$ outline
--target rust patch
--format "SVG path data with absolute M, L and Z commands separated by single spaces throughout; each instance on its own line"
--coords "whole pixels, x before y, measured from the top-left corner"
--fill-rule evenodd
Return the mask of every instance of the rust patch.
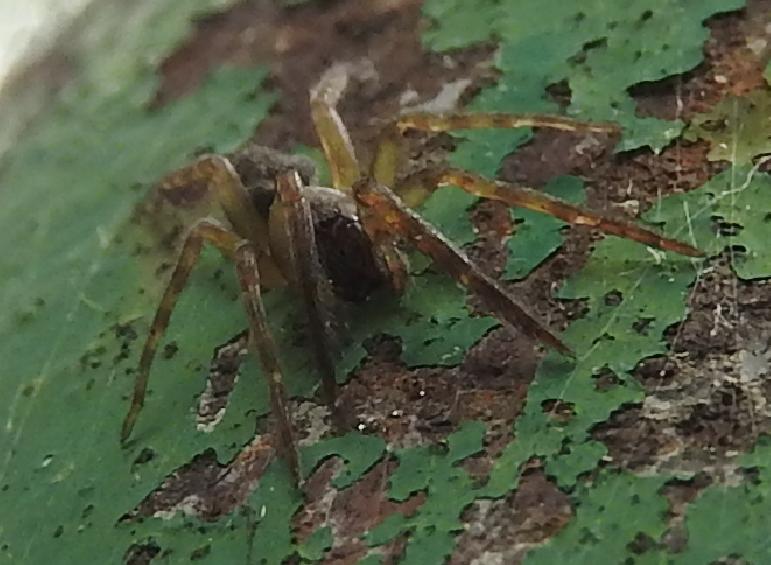
M 210 431 L 219 423 L 224 415 L 228 400 L 238 378 L 241 364 L 248 352 L 248 332 L 244 331 L 237 335 L 226 343 L 215 349 L 204 391 L 199 399 L 197 415 L 197 425 L 199 430 Z
M 324 563 L 347 564 L 357 563 L 366 553 L 369 548 L 360 536 L 375 527 L 387 517 L 396 512 L 409 516 L 415 513 L 425 500 L 424 494 L 418 493 L 401 503 L 389 500 L 387 494 L 388 478 L 396 465 L 393 461 L 381 461 L 358 481 L 346 489 L 337 492 L 329 485 L 336 466 L 333 461 L 324 464 L 306 486 L 305 491 L 307 501 L 303 509 L 295 518 L 295 525 L 298 537 L 301 541 L 321 525 L 331 525 L 334 535 L 334 542 L 325 559 Z M 380 548 L 386 556 L 400 555 L 403 540 L 397 540 Z
M 207 450 L 195 457 L 189 463 L 178 469 L 165 479 L 159 487 L 145 497 L 134 510 L 121 519 L 128 520 L 151 516 L 169 518 L 178 513 L 194 516 L 206 521 L 212 521 L 231 512 L 242 504 L 257 485 L 267 466 L 274 459 L 275 451 L 270 442 L 269 436 L 259 436 L 226 465 L 220 463 L 214 450 Z
M 741 479 L 733 461 L 737 455 L 750 449 L 760 435 L 771 431 L 771 389 L 767 377 L 771 370 L 771 302 L 768 298 L 768 281 L 747 282 L 739 280 L 730 268 L 726 255 L 710 261 L 691 293 L 689 318 L 669 331 L 671 353 L 642 361 L 634 374 L 648 392 L 642 405 L 621 410 L 594 429 L 593 436 L 607 445 L 614 465 L 635 470 L 661 470 L 703 474 L 711 480 L 730 483 Z
M 472 562 L 487 563 L 520 563 L 529 549 L 542 543 L 563 528 L 573 516 L 569 497 L 548 480 L 539 468 L 534 467 L 525 472 L 516 491 L 501 499 L 476 501 L 464 514 L 465 530 L 459 536 L 456 550 L 450 560 L 450 565 L 459 565 Z
M 710 18 L 706 24 L 710 31 L 710 36 L 704 46 L 704 61 L 692 71 L 653 83 L 645 83 L 632 88 L 631 93 L 637 102 L 637 107 L 639 115 L 669 119 L 681 118 L 688 119 L 696 113 L 705 113 L 728 95 L 741 96 L 764 86 L 763 71 L 770 54 L 769 46 L 768 15 L 771 11 L 771 0 L 749 0 L 743 10 Z
M 342 100 L 340 111 L 358 147 L 370 140 L 377 128 L 370 127 L 375 118 L 387 118 L 397 114 L 404 99 L 419 101 L 435 96 L 444 84 L 460 78 L 468 78 L 475 82 L 492 72 L 486 62 L 493 51 L 490 45 L 442 55 L 424 52 L 420 40 L 422 25 L 420 0 L 378 0 L 364 3 L 353 0 L 341 0 L 333 2 L 312 2 L 285 10 L 270 2 L 243 2 L 227 12 L 208 16 L 198 22 L 196 33 L 160 65 L 161 85 L 155 101 L 156 105 L 164 104 L 196 87 L 210 70 L 223 63 L 242 65 L 268 65 L 270 69 L 270 86 L 282 94 L 273 113 L 258 129 L 255 139 L 263 144 L 282 149 L 291 149 L 296 143 L 317 146 L 309 115 L 308 91 L 332 62 L 357 60 L 364 55 L 372 61 L 379 80 L 364 84 Z

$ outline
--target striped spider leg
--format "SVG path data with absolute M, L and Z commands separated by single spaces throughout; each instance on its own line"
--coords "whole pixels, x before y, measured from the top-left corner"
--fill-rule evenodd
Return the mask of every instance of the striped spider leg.
M 300 481 L 299 461 L 277 349 L 268 325 L 261 294 L 261 272 L 268 272 L 274 280 L 278 279 L 277 267 L 272 261 L 268 244 L 268 225 L 254 208 L 239 177 L 228 160 L 218 155 L 202 156 L 191 165 L 173 173 L 164 179 L 162 187 L 169 190 L 196 182 L 203 183 L 215 194 L 231 226 L 227 227 L 209 218 L 202 219 L 195 223 L 186 236 L 174 270 L 161 299 L 142 350 L 130 407 L 122 425 L 121 438 L 124 444 L 131 435 L 144 402 L 151 368 L 157 349 L 169 324 L 170 318 L 179 296 L 184 288 L 205 244 L 211 244 L 234 262 L 249 326 L 250 348 L 257 354 L 268 383 L 271 409 L 275 420 L 278 452 L 286 460 L 295 481 Z

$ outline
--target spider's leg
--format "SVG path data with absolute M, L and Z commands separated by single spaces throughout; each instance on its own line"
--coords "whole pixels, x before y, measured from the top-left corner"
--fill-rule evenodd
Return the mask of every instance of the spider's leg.
M 362 79 L 373 72 L 371 66 L 362 61 L 357 63 L 338 63 L 329 68 L 311 90 L 310 97 L 311 114 L 316 132 L 321 142 L 331 173 L 333 187 L 349 194 L 353 185 L 360 177 L 360 170 L 350 135 L 337 110 L 337 105 L 348 84 L 351 75 Z
M 265 340 L 263 326 L 253 323 L 254 311 L 264 318 L 259 292 L 259 275 L 256 268 L 256 261 L 251 243 L 215 221 L 204 218 L 194 225 L 186 238 L 174 270 L 157 309 L 142 351 L 136 377 L 131 405 L 122 425 L 121 439 L 124 443 L 130 437 L 138 416 L 143 406 L 149 379 L 149 372 L 159 344 L 168 326 L 173 309 L 200 255 L 204 243 L 211 243 L 224 254 L 235 258 L 249 317 L 251 334 L 258 349 L 269 384 L 272 404 L 279 429 L 279 448 L 286 457 L 292 471 L 297 474 L 297 457 L 291 433 L 291 424 L 277 367 L 275 349 L 272 340 Z
M 295 170 L 279 175 L 276 182 L 277 196 L 271 210 L 271 230 L 275 221 L 286 237 L 287 243 L 286 253 L 294 284 L 300 292 L 308 318 L 312 344 L 318 369 L 321 375 L 323 395 L 332 413 L 333 421 L 337 427 L 341 427 L 341 421 L 336 405 L 336 388 L 335 365 L 330 344 L 331 319 L 324 296 L 329 290 L 319 259 L 316 242 L 314 226 L 309 202 L 302 194 L 302 182 Z
M 420 251 L 431 257 L 437 266 L 445 271 L 459 283 L 478 296 L 491 311 L 505 324 L 519 328 L 528 335 L 566 355 L 573 356 L 572 351 L 544 325 L 529 314 L 526 309 L 505 292 L 500 284 L 486 275 L 470 261 L 464 252 L 447 239 L 435 228 L 406 206 L 390 189 L 372 182 L 360 182 L 355 187 L 355 196 L 360 205 L 361 220 L 367 233 L 376 238 L 380 231 L 406 239 Z
M 296 485 L 300 483 L 299 456 L 292 426 L 276 345 L 267 323 L 267 318 L 261 295 L 259 270 L 255 251 L 250 241 L 242 240 L 237 245 L 235 251 L 236 270 L 249 323 L 252 343 L 258 354 L 264 374 L 268 380 L 271 407 L 277 426 L 278 451 L 287 463 Z
M 390 286 L 397 294 L 403 293 L 407 286 L 409 275 L 407 260 L 397 247 L 397 239 L 393 234 L 387 233 L 381 233 L 376 235 L 370 235 L 373 241 L 373 251 L 385 268 Z
M 236 243 L 240 238 L 213 220 L 203 218 L 192 227 L 185 240 L 174 270 L 157 309 L 142 351 L 135 381 L 131 405 L 122 425 L 121 440 L 125 442 L 131 434 L 138 416 L 143 406 L 149 378 L 149 372 L 159 344 L 168 326 L 172 312 L 179 296 L 185 286 L 190 274 L 198 259 L 204 242 L 209 242 L 220 249 L 223 253 L 232 255 Z
M 572 132 L 583 132 L 612 134 L 620 131 L 620 127 L 616 124 L 608 122 L 593 122 L 564 117 L 545 114 L 519 114 L 499 112 L 451 112 L 443 113 L 416 112 L 403 114 L 396 121 L 396 126 L 402 132 L 411 129 L 432 132 L 443 132 L 461 129 L 469 129 L 539 127 Z
M 174 193 L 191 187 L 202 187 L 211 192 L 235 231 L 241 238 L 249 240 L 255 247 L 258 253 L 259 266 L 264 286 L 279 286 L 284 282 L 281 273 L 272 259 L 269 249 L 269 238 L 267 222 L 258 213 L 238 174 L 228 159 L 220 155 L 209 154 L 201 156 L 193 162 L 165 176 L 159 183 L 160 193 L 167 193 L 169 198 L 174 198 Z
M 392 187 L 396 186 L 396 178 L 403 156 L 403 144 L 402 131 L 398 128 L 396 120 L 387 125 L 380 131 L 372 160 L 370 164 L 369 174 L 369 178 L 382 185 Z
M 425 199 L 436 187 L 450 185 L 457 186 L 470 193 L 480 197 L 501 201 L 508 205 L 537 211 L 556 217 L 570 224 L 588 226 L 609 234 L 640 242 L 646 245 L 692 257 L 703 257 L 704 253 L 692 245 L 662 236 L 633 222 L 617 219 L 571 204 L 539 191 L 501 181 L 493 181 L 466 171 L 454 169 L 426 170 L 406 178 L 401 186 L 404 192 L 410 195 L 409 204 Z
M 402 134 L 406 131 L 412 129 L 429 132 L 446 132 L 463 129 L 538 127 L 574 132 L 582 132 L 612 134 L 620 131 L 619 126 L 612 123 L 592 122 L 544 114 L 519 114 L 496 112 L 449 112 L 443 113 L 414 112 L 403 114 L 385 127 L 381 132 L 369 173 L 379 183 L 391 187 L 395 187 L 395 179 L 401 157 Z
M 310 94 L 311 114 L 316 132 L 322 144 L 331 174 L 333 187 L 347 194 L 351 194 L 353 185 L 361 178 L 361 171 L 349 133 L 337 110 L 337 105 L 348 84 L 350 76 L 363 81 L 375 73 L 370 61 L 362 60 L 354 63 L 338 63 L 329 68 L 322 76 Z M 382 237 L 373 241 L 373 252 L 387 271 L 391 286 L 399 293 L 406 286 L 407 268 L 403 259 L 396 250 L 390 238 Z M 395 134 L 399 139 L 402 135 L 396 130 Z M 388 131 L 394 130 L 393 123 Z M 396 168 L 395 161 L 392 170 Z

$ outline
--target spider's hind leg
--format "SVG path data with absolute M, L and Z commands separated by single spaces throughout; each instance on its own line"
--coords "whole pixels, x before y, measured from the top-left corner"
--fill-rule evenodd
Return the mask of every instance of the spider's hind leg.
M 565 117 L 540 114 L 478 113 L 454 112 L 439 114 L 416 112 L 402 115 L 383 131 L 370 171 L 370 176 L 380 183 L 390 187 L 410 206 L 416 206 L 426 199 L 438 186 L 455 185 L 474 195 L 504 202 L 510 206 L 516 206 L 546 213 L 575 225 L 587 225 L 607 233 L 634 240 L 655 247 L 693 257 L 704 256 L 701 251 L 690 245 L 659 235 L 632 222 L 612 218 L 562 201 L 535 190 L 485 178 L 465 171 L 453 169 L 425 170 L 409 176 L 397 183 L 395 179 L 402 133 L 410 129 L 431 132 L 443 132 L 462 129 L 540 127 L 565 131 L 611 134 L 618 133 L 619 126 L 612 123 L 588 122 Z

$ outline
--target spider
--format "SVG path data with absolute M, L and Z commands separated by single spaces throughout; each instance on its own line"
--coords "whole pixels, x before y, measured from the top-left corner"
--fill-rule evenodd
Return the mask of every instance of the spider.
M 233 260 L 249 325 L 250 348 L 256 351 L 268 383 L 278 454 L 285 459 L 296 483 L 300 480 L 298 456 L 277 349 L 267 324 L 261 290 L 287 284 L 299 291 L 306 313 L 323 396 L 337 418 L 335 365 L 330 345 L 332 323 L 327 298 L 330 292 L 348 301 L 363 298 L 384 283 L 400 293 L 407 283 L 408 270 L 397 244 L 407 242 L 432 259 L 435 265 L 476 296 L 501 322 L 570 357 L 573 352 L 541 322 L 468 259 L 465 253 L 413 210 L 438 187 L 453 184 L 474 195 L 549 214 L 574 225 L 587 225 L 611 234 L 695 258 L 704 254 L 690 245 L 661 236 L 638 225 L 575 206 L 535 190 L 485 178 L 466 171 L 449 168 L 429 168 L 398 178 L 404 131 L 447 132 L 455 129 L 541 127 L 567 131 L 615 133 L 619 127 L 610 123 L 591 123 L 552 115 L 453 112 L 438 114 L 421 112 L 405 113 L 383 126 L 369 166 L 362 170 L 347 130 L 336 109 L 350 77 L 361 71 L 354 63 L 332 65 L 310 92 L 311 117 L 330 169 L 332 188 L 316 186 L 312 165 L 300 158 L 282 158 L 276 151 L 254 147 L 235 156 L 205 155 L 161 180 L 160 189 L 170 191 L 193 185 L 206 186 L 222 208 L 229 226 L 209 218 L 197 220 L 188 233 L 153 320 L 140 357 L 131 405 L 122 425 L 121 440 L 128 441 L 144 402 L 151 365 L 176 303 L 206 242 Z M 261 168 L 256 178 L 274 177 L 275 181 L 266 187 L 232 165 L 240 158 Z

